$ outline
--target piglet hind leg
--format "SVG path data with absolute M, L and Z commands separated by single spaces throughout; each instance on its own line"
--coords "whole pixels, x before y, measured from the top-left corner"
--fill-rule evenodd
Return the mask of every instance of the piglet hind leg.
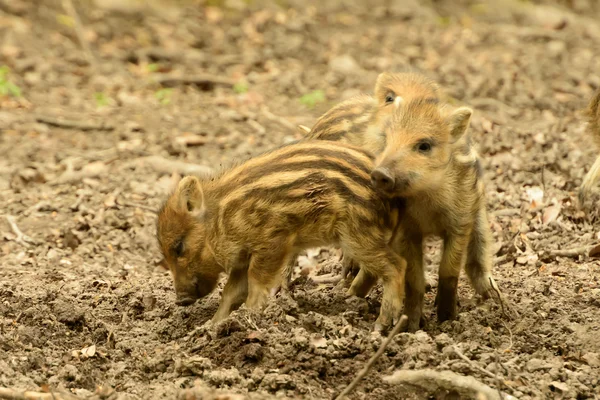
M 248 294 L 248 268 L 239 267 L 241 268 L 234 269 L 230 274 L 227 282 L 223 290 L 221 301 L 217 310 L 212 319 L 213 324 L 228 317 L 230 313 L 240 307 L 246 299 Z
M 404 289 L 405 285 L 404 281 L 407 265 L 405 259 L 399 256 L 386 246 L 386 248 L 376 252 L 366 253 L 366 255 L 356 259 L 360 262 L 362 273 L 363 269 L 368 276 L 379 276 L 382 278 L 383 290 L 383 294 L 380 311 L 379 315 L 375 323 L 374 330 L 378 331 L 382 331 L 390 327 L 398 321 L 402 315 L 402 309 L 404 297 Z
M 367 269 L 361 268 L 346 293 L 346 297 L 356 296 L 360 298 L 365 298 L 369 293 L 373 287 L 377 283 L 378 277 L 370 273 Z
M 245 305 L 250 309 L 259 310 L 263 308 L 268 298 L 271 289 L 281 282 L 283 268 L 290 262 L 291 255 L 286 246 L 275 246 L 259 253 L 252 254 L 248 274 L 248 297 Z

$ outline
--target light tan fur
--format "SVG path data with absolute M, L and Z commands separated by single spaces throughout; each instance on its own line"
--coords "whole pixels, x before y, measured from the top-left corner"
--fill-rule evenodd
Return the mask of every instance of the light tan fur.
M 287 145 L 251 159 L 215 177 L 203 181 L 191 176 L 183 178 L 160 210 L 157 225 L 157 236 L 162 253 L 173 276 L 178 305 L 188 305 L 214 291 L 220 272 L 229 274 L 219 307 L 213 319 L 216 323 L 245 302 L 248 308 L 260 309 L 268 298 L 269 290 L 279 283 L 283 267 L 288 264 L 292 255 L 309 247 L 335 245 L 360 263 L 365 274 L 371 279 L 381 278 L 384 288 L 382 306 L 376 324 L 377 330 L 387 327 L 401 316 L 406 262 L 389 247 L 398 222 L 401 202 L 380 195 L 368 184 L 375 157 L 360 148 L 321 141 L 311 141 Z M 359 281 L 347 291 L 351 296 L 358 291 Z
M 377 158 L 377 166 L 373 173 L 375 187 L 383 188 L 389 195 L 404 197 L 407 202 L 406 217 L 402 221 L 396 250 L 407 249 L 401 252 L 408 262 L 405 312 L 409 318 L 410 329 L 416 329 L 419 323 L 425 287 L 421 251 L 423 238 L 428 235 L 442 236 L 444 242 L 444 249 L 440 266 L 438 289 L 436 298 L 438 319 L 442 321 L 456 318 L 457 288 L 459 274 L 464 267 L 477 293 L 487 298 L 496 286 L 491 274 L 491 235 L 487 218 L 484 187 L 481 178 L 481 168 L 477 153 L 471 143 L 468 131 L 472 110 L 466 107 L 453 109 L 416 100 L 399 105 L 386 130 L 386 148 Z M 379 172 L 392 179 L 392 183 L 377 181 Z
M 403 102 L 413 99 L 423 99 L 433 104 L 439 102 L 440 88 L 434 81 L 423 75 L 408 68 L 404 72 L 392 73 L 385 72 L 378 75 L 373 96 L 360 94 L 338 104 L 318 119 L 312 129 L 302 125 L 298 126 L 298 131 L 306 135 L 305 140 L 315 139 L 341 142 L 359 146 L 371 152 L 376 154 L 382 151 L 385 144 L 381 135 L 384 123 L 392 114 L 394 110 L 394 102 L 401 97 Z M 358 266 L 350 257 L 342 257 L 343 269 L 342 276 L 346 277 L 349 273 L 358 273 Z M 292 275 L 297 255 L 294 255 L 285 272 L 286 279 L 282 283 L 283 287 L 287 289 Z
M 592 137 L 597 148 L 600 149 L 600 90 L 598 90 L 591 99 L 584 114 L 587 116 L 589 125 L 588 126 L 588 131 Z M 583 205 L 589 196 L 592 189 L 597 183 L 600 177 L 600 154 L 596 159 L 590 170 L 586 174 L 581 185 L 578 193 L 580 204 Z
M 492 277 L 491 233 L 487 217 L 481 166 L 477 153 L 467 132 L 472 111 L 466 107 L 454 110 L 431 99 L 437 91 L 430 90 L 435 86 L 422 76 L 409 72 L 410 80 L 405 75 L 384 73 L 378 78 L 376 88 L 377 104 L 365 102 L 364 98 L 355 98 L 356 108 L 362 107 L 372 125 L 346 122 L 347 127 L 362 126 L 346 132 L 340 129 L 317 123 L 309 135 L 310 139 L 335 140 L 361 146 L 379 155 L 379 171 L 393 178 L 395 188 L 404 187 L 394 195 L 405 196 L 407 201 L 407 217 L 401 221 L 401 226 L 393 248 L 405 256 L 408 262 L 405 312 L 409 318 L 409 330 L 415 331 L 420 326 L 425 285 L 423 266 L 423 238 L 430 234 L 442 236 L 444 240 L 444 252 L 439 272 L 439 283 L 436 301 L 439 321 L 456 318 L 458 276 L 463 265 L 477 293 L 487 299 L 497 287 Z M 436 144 L 430 156 L 417 155 L 414 150 L 418 141 L 427 138 L 435 138 Z M 318 121 L 339 121 L 340 110 L 353 108 L 351 99 L 334 108 L 321 117 Z M 360 273 L 356 279 L 364 285 L 359 292 L 367 293 L 373 284 Z M 389 90 L 395 91 L 394 101 L 388 103 L 381 95 Z M 410 85 L 390 86 L 390 82 L 404 81 L 415 82 Z M 354 261 L 345 260 L 344 274 Z M 381 118 L 372 117 L 382 110 L 386 110 Z M 365 116 L 359 115 L 356 119 L 364 120 Z M 373 181 L 377 184 L 377 173 Z

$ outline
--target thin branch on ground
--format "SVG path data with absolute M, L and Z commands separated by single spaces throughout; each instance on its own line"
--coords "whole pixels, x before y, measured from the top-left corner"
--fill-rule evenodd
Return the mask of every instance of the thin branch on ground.
M 197 75 L 182 76 L 168 75 L 164 75 L 157 78 L 156 82 L 165 87 L 172 87 L 185 84 L 206 85 L 219 85 L 232 87 L 236 84 L 235 80 L 223 77 L 207 74 L 195 74 Z
M 509 208 L 505 209 L 500 209 L 493 212 L 493 215 L 497 217 L 510 216 L 514 216 L 521 215 L 521 210 L 517 208 Z
M 79 398 L 73 395 L 66 393 L 53 392 L 47 393 L 42 392 L 26 391 L 22 391 L 1 387 L 0 388 L 0 399 L 15 400 L 78 400 Z
M 490 277 L 489 279 L 490 285 L 497 296 L 498 301 L 500 304 L 501 308 L 501 312 L 504 317 L 508 317 L 508 314 L 506 313 L 504 301 L 502 297 L 501 293 L 499 289 L 496 285 L 492 278 Z
M 131 202 L 124 200 L 117 200 L 117 204 L 123 206 L 128 207 L 137 208 L 151 212 L 157 214 L 158 210 L 150 206 L 149 206 L 142 204 Z
M 96 123 L 88 121 L 84 121 L 72 120 L 63 118 L 44 115 L 37 115 L 35 119 L 39 122 L 49 125 L 69 129 L 78 129 L 83 131 L 96 130 L 103 130 L 110 131 L 115 129 L 114 125 L 104 122 Z
M 318 284 L 336 284 L 341 280 L 343 279 L 342 275 L 338 274 L 338 275 L 325 274 L 327 275 L 322 275 L 310 276 L 309 279 Z
M 488 376 L 489 377 L 497 380 L 498 378 L 496 375 L 489 371 L 481 367 L 476 364 L 462 353 L 463 352 L 460 352 L 456 346 L 452 346 L 452 348 L 455 354 L 460 358 L 468 363 L 473 368 Z
M 286 127 L 292 130 L 294 130 L 298 129 L 298 127 L 286 119 L 282 117 L 276 115 L 270 112 L 266 107 L 262 107 L 261 110 L 262 114 L 268 119 L 277 122 Z
M 508 325 L 503 321 L 501 321 L 509 333 L 509 337 L 510 343 L 508 348 L 503 351 L 506 352 L 512 349 L 513 345 L 513 335 L 512 331 Z
M 6 215 L 5 217 L 16 237 L 14 241 L 26 247 L 28 247 L 33 244 L 38 243 L 34 239 L 25 234 L 21 231 L 16 223 L 15 217 L 10 215 Z
M 389 334 L 378 350 L 371 358 L 367 363 L 364 368 L 360 371 L 349 385 L 337 396 L 335 400 L 341 400 L 351 392 L 358 384 L 363 377 L 366 376 L 369 370 L 384 352 L 386 348 L 397 333 L 402 329 L 406 329 L 408 319 L 406 315 L 402 315 L 400 319 Z
M 386 382 L 390 384 L 402 384 L 414 386 L 432 393 L 442 390 L 449 391 L 456 391 L 463 398 L 472 398 L 490 400 L 509 400 L 516 399 L 512 396 L 504 393 L 500 395 L 498 391 L 478 381 L 474 378 L 470 376 L 463 376 L 450 371 L 437 371 L 428 369 L 422 370 L 398 370 L 391 375 L 381 378 Z
M 562 257 L 577 258 L 580 256 L 587 256 L 589 252 L 589 247 L 585 246 L 571 249 L 564 249 L 548 250 L 547 253 L 552 256 L 558 257 Z
M 167 159 L 160 156 L 149 156 L 139 158 L 125 164 L 126 168 L 132 165 L 147 165 L 156 172 L 169 174 L 176 173 L 183 175 L 207 176 L 212 175 L 213 169 L 207 166 L 189 163 L 177 160 Z
M 95 70 L 97 70 L 97 64 L 96 60 L 86 39 L 85 38 L 81 21 L 77 12 L 71 0 L 62 0 L 62 5 L 65 10 L 67 14 L 73 21 L 73 27 L 79 42 L 91 67 Z

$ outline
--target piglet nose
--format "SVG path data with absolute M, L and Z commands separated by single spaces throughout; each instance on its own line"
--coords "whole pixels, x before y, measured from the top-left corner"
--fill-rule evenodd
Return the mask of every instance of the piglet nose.
M 176 304 L 180 306 L 188 306 L 192 304 L 197 300 L 189 297 L 184 297 L 186 298 L 180 298 L 176 300 Z
M 392 175 L 388 169 L 379 167 L 375 169 L 371 174 L 371 182 L 374 187 L 381 190 L 388 192 L 392 191 L 394 187 L 394 179 Z

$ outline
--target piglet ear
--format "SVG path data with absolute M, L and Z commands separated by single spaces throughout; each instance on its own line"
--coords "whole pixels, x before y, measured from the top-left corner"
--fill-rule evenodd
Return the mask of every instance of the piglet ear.
M 390 91 L 389 87 L 392 79 L 392 74 L 388 72 L 383 72 L 378 75 L 375 86 L 374 94 L 378 104 L 382 105 L 386 103 L 386 97 Z
M 473 111 L 470 107 L 460 107 L 455 110 L 447 117 L 447 121 L 450 129 L 451 136 L 456 140 L 462 137 L 468 129 Z
M 199 217 L 203 215 L 205 211 L 204 196 L 202 188 L 199 179 L 194 176 L 185 176 L 179 183 L 176 191 L 178 196 L 178 201 L 179 207 L 190 213 L 195 217 Z

